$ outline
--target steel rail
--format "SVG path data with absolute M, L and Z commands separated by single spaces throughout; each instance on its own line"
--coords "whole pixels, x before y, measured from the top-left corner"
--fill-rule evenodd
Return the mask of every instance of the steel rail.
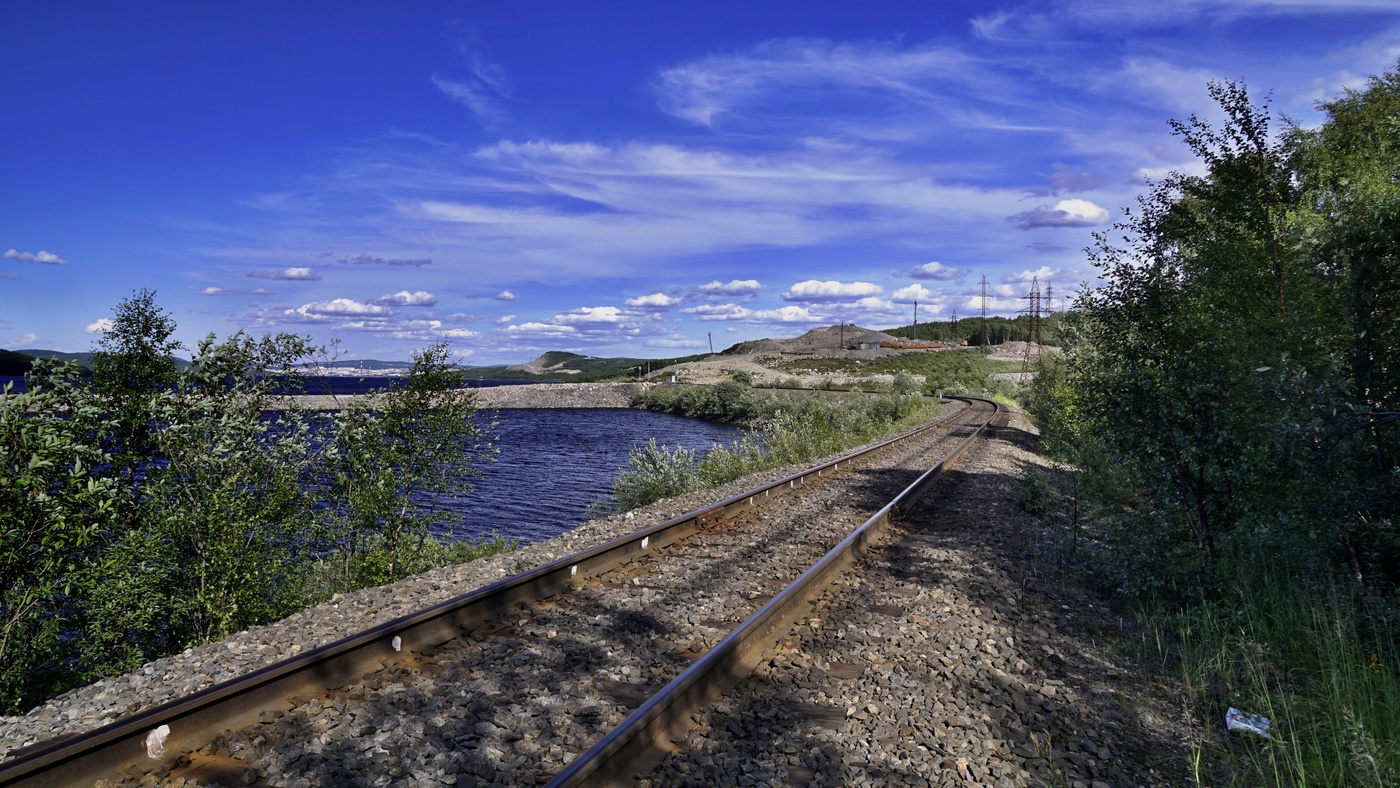
M 690 726 L 691 715 L 743 681 L 790 628 L 800 620 L 820 592 L 865 551 L 867 545 L 888 527 L 891 518 L 912 506 L 936 478 L 979 439 L 986 427 L 1002 416 L 1000 405 L 989 400 L 974 400 L 990 407 L 990 415 L 972 434 L 801 575 L 635 711 L 588 751 L 574 760 L 548 784 L 548 788 L 569 788 L 582 785 L 610 785 L 630 783 L 634 775 L 654 769 L 671 751 L 670 742 L 681 739 Z
M 508 578 L 133 715 L 82 734 L 35 745 L 11 760 L 0 762 L 0 786 L 20 785 L 41 787 L 86 784 L 120 775 L 125 771 L 158 763 L 173 754 L 198 750 L 225 730 L 237 730 L 258 722 L 262 712 L 290 709 L 292 698 L 343 686 L 417 652 L 463 635 L 521 603 L 541 600 L 567 590 L 578 580 L 603 573 L 718 523 L 728 516 L 786 492 L 870 454 L 950 424 L 967 412 L 963 409 L 866 448 L 841 455 L 832 460 Z M 944 397 L 969 402 L 968 397 Z

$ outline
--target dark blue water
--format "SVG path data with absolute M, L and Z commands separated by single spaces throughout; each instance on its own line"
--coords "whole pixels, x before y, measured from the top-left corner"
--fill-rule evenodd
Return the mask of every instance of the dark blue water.
M 442 505 L 455 516 L 451 538 L 474 538 L 495 532 L 527 543 L 551 538 L 583 521 L 589 505 L 608 497 L 613 476 L 626 465 L 630 449 L 653 438 L 665 446 L 680 445 L 701 453 L 713 443 L 731 444 L 745 434 L 743 429 L 671 415 L 635 410 L 557 409 L 549 410 L 503 410 L 498 412 L 496 462 L 480 464 L 481 475 L 471 480 L 475 491 L 460 500 L 449 500 Z M 388 378 L 327 377 L 307 380 L 307 393 L 353 394 L 387 386 Z M 508 385 L 516 381 L 480 381 L 480 386 Z M 0 388 L 8 379 L 0 375 Z
M 654 437 L 660 444 L 695 449 L 697 454 L 716 442 L 729 445 L 745 433 L 741 428 L 637 410 L 561 409 L 553 410 L 501 410 L 498 415 L 499 455 L 495 462 L 481 466 L 482 475 L 473 480 L 474 492 L 465 498 L 447 503 L 448 510 L 461 517 L 454 530 L 456 538 L 472 538 L 494 532 L 529 543 L 553 537 L 581 522 L 588 505 L 607 497 L 616 471 L 626 466 L 629 449 Z

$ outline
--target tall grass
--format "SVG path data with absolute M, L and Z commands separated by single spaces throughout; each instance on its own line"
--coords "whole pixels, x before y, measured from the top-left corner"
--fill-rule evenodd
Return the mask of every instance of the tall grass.
M 1173 615 L 1155 614 L 1150 618 L 1175 632 L 1180 650 L 1180 669 L 1198 728 L 1193 754 L 1200 785 L 1351 786 L 1391 786 L 1400 784 L 1400 679 L 1396 651 L 1400 630 L 1383 612 L 1392 606 L 1349 593 L 1340 585 L 1301 584 L 1275 577 L 1264 577 L 1227 604 L 1205 603 Z M 1230 706 L 1271 719 L 1273 739 L 1225 732 L 1223 717 Z
M 810 398 L 799 402 L 774 397 L 759 399 L 746 389 L 737 391 L 727 383 L 711 387 L 689 387 L 660 396 L 654 394 L 642 403 L 656 409 L 702 413 L 728 412 L 732 418 L 760 422 L 762 426 L 731 446 L 712 445 L 698 460 L 692 450 L 658 446 L 654 440 L 630 450 L 628 465 L 615 476 L 609 508 L 625 511 L 668 497 L 703 488 L 718 486 L 750 473 L 803 462 L 845 450 L 883 436 L 893 434 L 938 415 L 939 403 L 889 387 L 875 398 L 860 394 Z

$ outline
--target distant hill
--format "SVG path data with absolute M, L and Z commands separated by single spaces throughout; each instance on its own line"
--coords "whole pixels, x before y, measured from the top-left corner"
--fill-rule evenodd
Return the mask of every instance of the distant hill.
M 561 351 L 548 351 L 529 363 L 496 366 L 469 367 L 466 371 L 469 378 L 478 379 L 589 382 L 633 378 L 638 377 L 638 371 L 656 370 L 668 365 L 704 358 L 707 354 L 665 359 L 650 359 L 625 357 L 599 358 Z
M 93 352 L 86 352 L 72 353 L 41 349 L 21 349 L 14 352 L 35 358 L 51 358 L 66 361 L 72 361 L 87 369 L 92 369 Z M 172 357 L 177 369 L 184 369 L 190 366 L 190 361 L 179 357 Z
M 28 372 L 35 357 L 24 353 L 0 349 L 0 375 L 23 375 Z

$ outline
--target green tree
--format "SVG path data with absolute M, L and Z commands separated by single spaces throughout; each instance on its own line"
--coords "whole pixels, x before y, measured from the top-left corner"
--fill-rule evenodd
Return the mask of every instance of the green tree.
M 156 304 L 154 290 L 140 289 L 118 303 L 108 327 L 103 330 L 93 354 L 93 384 L 96 394 L 107 401 L 111 414 L 112 431 L 108 438 L 114 466 L 127 484 L 133 484 L 142 466 L 155 451 L 149 415 L 150 400 L 174 384 L 177 369 L 173 354 L 183 346 L 172 338 L 176 328 L 173 317 Z
M 69 597 L 75 590 L 73 581 L 89 551 L 116 519 L 118 494 L 114 481 L 96 476 L 93 470 L 110 460 L 94 439 L 107 415 L 99 403 L 87 394 L 77 365 L 38 361 L 27 393 L 0 395 L 0 713 L 17 714 L 65 684 L 71 674 L 64 634 L 73 621 Z
M 468 493 L 476 462 L 492 453 L 491 425 L 482 421 L 473 391 L 464 388 L 464 373 L 452 364 L 450 347 L 442 341 L 414 354 L 414 363 L 405 382 L 371 398 L 362 406 L 338 411 L 329 469 L 322 479 L 327 507 L 326 533 L 336 544 L 342 558 L 342 582 L 348 585 L 384 583 L 399 579 L 420 565 L 421 553 L 431 545 L 431 530 L 446 526 L 453 516 L 440 505 L 444 496 L 459 496 Z

